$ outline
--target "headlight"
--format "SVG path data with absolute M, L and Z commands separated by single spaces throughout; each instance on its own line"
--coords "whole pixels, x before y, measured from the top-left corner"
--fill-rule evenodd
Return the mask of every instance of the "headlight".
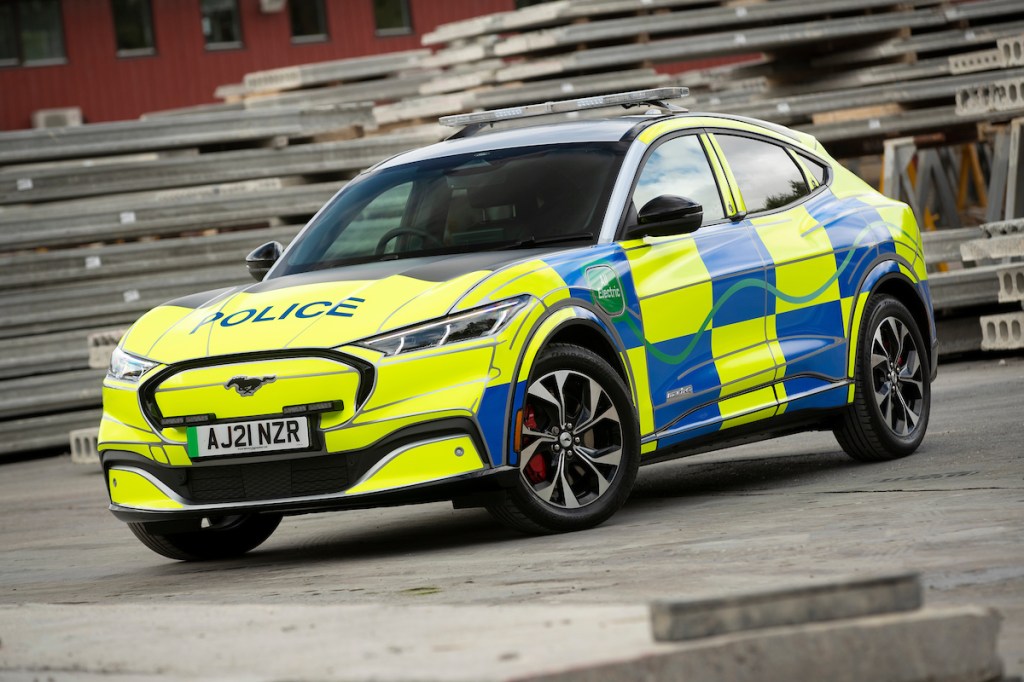
M 113 351 L 107 376 L 114 379 L 136 383 L 143 374 L 157 365 L 158 363 L 133 355 L 124 351 L 118 346 Z
M 378 351 L 390 356 L 494 335 L 503 329 L 518 311 L 526 306 L 530 299 L 529 295 L 523 295 L 464 312 L 459 313 L 431 322 L 364 340 L 358 344 Z

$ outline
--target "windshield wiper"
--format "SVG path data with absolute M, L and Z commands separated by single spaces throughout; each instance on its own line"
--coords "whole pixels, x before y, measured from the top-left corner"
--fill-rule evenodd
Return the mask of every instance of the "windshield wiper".
M 595 236 L 590 232 L 582 232 L 563 235 L 559 235 L 544 237 L 540 237 L 534 236 L 527 239 L 496 247 L 496 250 L 506 250 L 539 246 L 564 242 L 569 242 L 587 240 L 592 240 Z

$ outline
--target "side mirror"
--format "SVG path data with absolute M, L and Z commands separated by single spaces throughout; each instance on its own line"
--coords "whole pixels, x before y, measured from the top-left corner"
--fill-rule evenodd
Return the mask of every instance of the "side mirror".
M 660 195 L 647 202 L 638 212 L 638 224 L 627 227 L 625 233 L 626 239 L 634 239 L 646 236 L 668 236 L 693 232 L 700 227 L 703 219 L 703 206 L 690 199 L 673 195 Z
M 246 263 L 248 271 L 253 278 L 257 281 L 262 281 L 270 270 L 280 257 L 283 251 L 283 247 L 278 241 L 270 241 L 258 247 L 249 253 L 246 258 Z

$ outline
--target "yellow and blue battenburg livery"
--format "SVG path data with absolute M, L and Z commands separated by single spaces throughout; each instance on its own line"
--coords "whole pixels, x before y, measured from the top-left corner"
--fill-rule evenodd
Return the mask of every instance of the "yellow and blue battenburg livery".
M 807 428 L 833 428 L 842 447 L 858 460 L 886 459 L 912 453 L 927 428 L 936 341 L 920 235 L 909 207 L 882 196 L 836 163 L 810 136 L 737 117 L 669 112 L 660 97 L 643 96 L 647 114 L 491 131 L 484 117 L 447 141 L 390 159 L 353 180 L 328 203 L 285 251 L 272 242 L 249 255 L 257 284 L 185 297 L 149 312 L 129 330 L 115 353 L 105 385 L 100 447 L 112 508 L 147 546 L 174 559 L 203 559 L 243 553 L 267 539 L 283 514 L 437 500 L 485 506 L 501 521 L 525 531 L 552 532 L 585 528 L 604 521 L 626 501 L 638 465 Z

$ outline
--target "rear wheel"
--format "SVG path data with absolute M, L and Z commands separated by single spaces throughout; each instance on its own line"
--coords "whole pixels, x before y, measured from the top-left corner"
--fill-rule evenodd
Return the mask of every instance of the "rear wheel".
M 184 561 L 196 561 L 222 559 L 237 557 L 257 547 L 269 538 L 281 521 L 281 515 L 233 515 L 206 519 L 202 524 L 197 520 L 195 529 L 165 533 L 154 530 L 160 526 L 144 523 L 128 523 L 129 528 L 143 544 L 155 552 L 169 558 Z
M 516 485 L 496 498 L 488 507 L 493 516 L 506 525 L 526 533 L 550 533 L 580 530 L 598 525 L 618 510 L 628 498 L 639 466 L 639 438 L 637 421 L 628 391 L 621 377 L 601 357 L 585 348 L 554 343 L 540 358 L 528 386 L 519 427 L 519 476 Z
M 856 357 L 854 400 L 834 432 L 844 451 L 855 459 L 866 461 L 882 461 L 906 456 L 915 451 L 923 439 L 928 424 L 930 411 L 930 378 L 926 348 L 921 332 L 909 310 L 894 297 L 880 295 L 869 300 L 863 318 Z

